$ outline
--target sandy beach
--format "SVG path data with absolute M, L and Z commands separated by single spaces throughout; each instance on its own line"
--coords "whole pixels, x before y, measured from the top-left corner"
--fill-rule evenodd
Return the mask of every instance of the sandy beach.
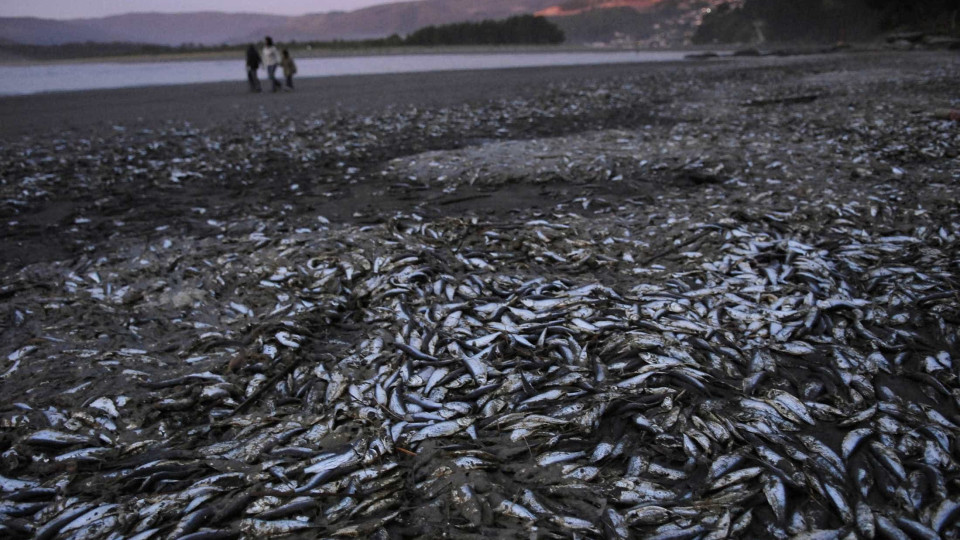
M 311 78 L 298 78 L 296 92 L 253 94 L 246 91 L 246 80 L 239 78 L 236 82 L 76 92 L 66 92 L 0 98 L 0 135 L 5 138 L 63 130 L 109 130 L 114 125 L 149 128 L 187 122 L 197 127 L 211 127 L 225 123 L 258 119 L 265 115 L 278 119 L 286 117 L 334 111 L 370 113 L 393 107 L 441 107 L 499 99 L 534 98 L 551 84 L 630 75 L 671 68 L 641 63 L 637 64 L 530 68 L 483 71 L 460 71 Z
M 960 437 L 960 125 L 949 112 L 960 108 L 960 59 L 955 52 L 871 52 L 644 64 L 302 79 L 294 93 L 248 94 L 244 82 L 0 98 L 0 396 L 0 536 L 274 537 L 729 538 L 960 536 L 958 441 Z

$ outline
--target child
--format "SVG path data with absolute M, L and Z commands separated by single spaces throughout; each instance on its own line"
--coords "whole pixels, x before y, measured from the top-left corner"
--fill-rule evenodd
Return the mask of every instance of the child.
M 293 75 L 297 73 L 296 65 L 289 53 L 288 49 L 283 49 L 281 65 L 286 79 L 286 83 L 289 90 L 293 90 Z

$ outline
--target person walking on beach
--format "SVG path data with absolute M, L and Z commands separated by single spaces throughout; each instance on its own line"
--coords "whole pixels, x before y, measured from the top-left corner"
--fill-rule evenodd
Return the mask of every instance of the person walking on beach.
M 251 92 L 261 92 L 262 90 L 261 84 L 258 77 L 258 70 L 262 62 L 261 58 L 254 45 L 252 43 L 248 48 L 246 54 L 246 63 L 248 80 Z
M 290 55 L 289 50 L 285 48 L 282 52 L 282 59 L 281 63 L 286 81 L 287 88 L 293 91 L 293 75 L 297 73 L 297 68 L 295 63 Z
M 262 51 L 262 59 L 267 69 L 268 76 L 272 84 L 272 91 L 275 92 L 282 88 L 282 85 L 276 77 L 276 71 L 281 61 L 280 53 L 279 52 L 270 36 L 265 36 L 265 45 Z

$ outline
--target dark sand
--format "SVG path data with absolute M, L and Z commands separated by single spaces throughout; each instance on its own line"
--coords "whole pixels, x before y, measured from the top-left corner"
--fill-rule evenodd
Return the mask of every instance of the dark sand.
M 447 72 L 298 79 L 296 92 L 250 94 L 243 82 L 59 93 L 0 98 L 0 144 L 6 203 L 0 207 L 0 272 L 15 271 L 29 263 L 68 259 L 82 252 L 115 246 L 123 238 L 141 239 L 159 226 L 175 227 L 183 234 L 204 234 L 204 227 L 191 208 L 208 206 L 204 219 L 232 219 L 253 211 L 309 221 L 319 214 L 343 224 L 375 222 L 391 212 L 416 210 L 436 216 L 478 211 L 502 215 L 518 208 L 548 208 L 586 193 L 619 199 L 656 196 L 658 182 L 701 184 L 705 178 L 676 172 L 685 164 L 652 167 L 655 156 L 630 156 L 620 172 L 638 180 L 589 186 L 588 192 L 564 182 L 546 186 L 512 181 L 493 190 L 468 186 L 449 196 L 421 185 L 406 185 L 381 172 L 388 161 L 422 152 L 472 148 L 489 141 L 520 141 L 614 129 L 641 130 L 666 142 L 674 125 L 694 126 L 704 144 L 684 151 L 691 163 L 715 153 L 711 140 L 734 135 L 724 135 L 743 112 L 767 128 L 791 133 L 790 125 L 778 125 L 797 111 L 830 129 L 846 130 L 844 115 L 874 106 L 895 107 L 917 120 L 949 104 L 949 88 L 934 70 L 957 60 L 955 53 L 860 53 L 811 56 Z M 255 173 L 222 174 L 218 181 L 166 183 L 172 160 L 187 156 L 221 166 L 250 158 Z M 277 154 L 258 136 L 286 138 L 291 135 L 309 147 L 323 145 L 307 162 L 292 154 Z M 821 97 L 813 103 L 745 107 L 745 100 L 810 94 Z M 55 179 L 37 196 L 20 197 L 17 184 L 36 175 Z M 711 158 L 728 164 L 724 175 L 735 175 L 740 158 L 720 155 Z M 152 161 L 167 163 L 160 171 L 129 175 Z M 205 145 L 209 140 L 233 146 L 229 156 Z M 625 98 L 609 92 L 622 84 L 630 88 Z M 604 147 L 582 149 L 603 156 Z M 37 164 L 31 158 L 54 155 Z M 73 228 L 76 219 L 91 220 Z M 143 154 L 144 147 L 163 147 Z
M 454 300 L 423 284 L 449 274 L 448 288 L 488 277 L 496 297 L 511 302 L 492 278 L 503 274 L 518 283 L 541 278 L 549 288 L 599 284 L 646 308 L 636 317 L 602 299 L 619 326 L 595 334 L 566 331 L 589 360 L 612 368 L 554 369 L 547 349 L 497 359 L 499 369 L 538 374 L 507 398 L 518 401 L 555 384 L 569 393 L 557 403 L 508 410 L 544 412 L 591 396 L 636 371 L 611 367 L 639 350 L 617 344 L 622 328 L 645 332 L 699 336 L 679 350 L 700 371 L 666 373 L 651 384 L 669 391 L 614 402 L 561 428 L 542 427 L 512 442 L 497 424 L 477 422 L 480 445 L 459 434 L 381 457 L 399 464 L 389 485 L 385 537 L 571 537 L 583 526 L 541 518 L 535 525 L 492 512 L 501 496 L 514 500 L 529 486 L 571 516 L 591 520 L 583 537 L 600 537 L 604 509 L 626 512 L 636 503 L 614 484 L 629 470 L 625 454 L 601 463 L 589 490 L 559 479 L 559 465 L 534 466 L 534 452 L 579 450 L 588 456 L 600 442 L 622 440 L 629 453 L 683 472 L 668 500 L 680 525 L 713 516 L 698 529 L 658 530 L 643 522 L 619 537 L 698 537 L 746 518 L 738 536 L 752 538 L 854 534 L 849 514 L 812 488 L 789 489 L 788 507 L 804 520 L 776 519 L 756 472 L 732 491 L 709 486 L 714 459 L 743 452 L 752 467 L 756 437 L 731 436 L 680 448 L 693 415 L 719 415 L 745 426 L 753 417 L 740 398 L 778 390 L 817 404 L 816 419 L 777 439 L 808 435 L 837 451 L 849 428 L 837 421 L 884 400 L 899 412 L 869 420 L 884 436 L 895 421 L 907 454 L 892 444 L 911 477 L 898 479 L 869 454 L 883 438 L 862 444 L 863 464 L 878 484 L 865 502 L 880 516 L 924 519 L 946 507 L 953 515 L 943 537 L 957 537 L 956 511 L 923 494 L 923 518 L 907 510 L 904 497 L 917 475 L 940 474 L 955 504 L 957 466 L 922 465 L 923 437 L 911 428 L 932 422 L 913 410 L 935 410 L 950 425 L 960 424 L 957 405 L 959 208 L 958 123 L 936 118 L 935 110 L 960 107 L 960 58 L 955 53 L 915 52 L 382 76 L 303 80 L 292 95 L 248 95 L 243 82 L 0 99 L 0 428 L 0 476 L 57 485 L 56 499 L 121 504 L 100 532 L 129 534 L 138 520 L 172 538 L 184 532 L 186 510 L 156 513 L 140 502 L 179 491 L 212 474 L 240 471 L 230 490 L 195 513 L 235 537 L 247 493 L 267 493 L 268 425 L 297 434 L 320 417 L 337 427 L 308 451 L 335 450 L 376 426 L 342 384 L 306 377 L 317 365 L 358 384 L 389 361 L 384 377 L 406 360 L 390 345 L 374 366 L 339 368 L 378 335 L 391 342 L 412 319 Z M 800 328 L 813 303 L 834 298 L 864 299 L 869 308 L 830 303 L 800 331 L 811 355 L 779 354 L 768 341 L 775 309 L 812 303 L 786 323 Z M 28 439 L 50 428 L 102 435 L 92 460 L 51 461 L 63 451 Z M 475 446 L 492 465 L 421 489 L 420 480 L 450 462 L 447 452 Z M 782 462 L 810 478 L 831 478 L 812 453 L 791 442 Z M 327 515 L 341 494 L 320 497 L 309 515 L 326 521 L 302 536 L 329 535 L 347 521 Z M 879 343 L 892 369 L 839 367 L 828 348 L 866 360 Z M 51 511 L 34 520 L 0 522 L 0 536 L 31 537 L 56 514 Z M 238 402 L 203 401 L 208 379 L 176 379 L 209 371 Z M 852 506 L 859 499 L 858 454 L 837 489 Z M 268 363 L 265 345 L 280 342 L 281 331 L 306 336 Z M 740 370 L 771 349 L 778 355 L 771 375 Z M 466 506 L 451 494 L 468 481 L 486 502 Z M 90 408 L 101 398 L 116 399 L 115 421 Z M 180 464 L 129 475 L 124 470 L 168 458 Z M 305 484 L 302 459 L 287 459 L 290 480 Z M 950 370 L 930 362 L 934 353 L 954 360 Z M 229 454 L 214 444 L 236 440 L 243 448 Z M 728 318 L 729 307 L 743 304 L 751 313 Z M 394 309 L 396 280 L 408 289 Z M 651 285 L 671 296 L 653 297 L 641 292 Z M 430 281 L 410 281 L 422 265 Z M 484 295 L 464 305 L 497 301 Z M 354 536 L 382 527 L 373 521 Z
M 377 112 L 392 106 L 443 107 L 486 100 L 534 97 L 550 84 L 614 77 L 624 77 L 657 70 L 671 69 L 676 64 L 630 64 L 506 69 L 306 78 L 295 79 L 295 92 L 253 94 L 247 91 L 245 79 L 234 82 L 73 92 L 62 92 L 28 96 L 0 97 L 0 139 L 27 134 L 39 134 L 52 130 L 75 130 L 79 132 L 121 124 L 132 128 L 145 127 L 188 121 L 196 127 L 208 127 L 226 123 L 258 119 L 262 112 L 275 117 L 285 115 L 301 116 L 327 109 L 340 109 L 363 113 Z
M 579 86 L 591 81 L 667 72 L 676 66 L 646 63 L 638 64 L 508 69 L 297 79 L 295 92 L 248 93 L 245 81 L 226 83 L 56 93 L 0 98 L 0 140 L 34 150 L 58 145 L 57 140 L 75 141 L 96 138 L 97 151 L 112 154 L 126 147 L 171 139 L 167 131 L 188 128 L 254 138 L 264 127 L 314 116 L 348 129 L 365 115 L 386 115 L 415 108 L 432 110 L 514 100 L 538 100 L 557 85 Z M 230 215 L 251 205 L 296 203 L 294 213 L 321 214 L 335 220 L 353 221 L 359 212 L 369 215 L 382 211 L 407 208 L 420 195 L 416 192 L 374 201 L 369 195 L 383 187 L 368 181 L 339 193 L 333 200 L 312 190 L 294 194 L 284 189 L 292 173 L 286 162 L 270 162 L 259 181 L 241 187 L 231 180 L 217 188 L 207 184 L 170 192 L 156 185 L 131 185 L 120 193 L 114 185 L 109 195 L 67 183 L 62 190 L 0 212 L 3 218 L 15 218 L 16 227 L 9 227 L 10 219 L 0 221 L 0 251 L 4 252 L 0 267 L 9 271 L 34 262 L 55 260 L 76 252 L 80 243 L 103 242 L 111 220 L 124 215 L 125 229 L 109 233 L 140 236 L 160 225 L 173 223 L 190 226 L 189 209 L 201 202 L 214 204 Z M 499 138 L 559 135 L 584 129 L 644 124 L 650 119 L 647 105 L 642 105 L 620 117 L 605 110 L 585 122 L 549 118 L 521 126 L 515 135 L 498 134 L 486 128 L 471 133 L 455 130 L 456 137 L 431 138 L 398 134 L 403 139 L 380 145 L 361 155 L 310 172 L 325 175 L 347 168 L 376 169 L 380 162 L 423 150 L 457 147 Z M 511 209 L 517 200 L 539 205 L 539 191 L 521 185 L 476 199 L 471 193 L 452 198 L 442 210 L 455 212 L 479 208 Z M 78 241 L 54 233 L 96 205 L 97 209 L 92 235 Z M 53 174 L 67 176 L 77 171 L 79 156 L 59 156 L 67 159 Z M 144 204 L 163 199 L 162 209 L 144 212 Z M 14 168 L 20 159 L 14 155 L 4 160 Z

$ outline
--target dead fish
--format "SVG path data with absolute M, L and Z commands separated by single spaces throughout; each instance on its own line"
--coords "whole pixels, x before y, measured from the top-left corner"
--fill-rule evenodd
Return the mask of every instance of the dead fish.
M 430 438 L 445 437 L 455 434 L 473 424 L 475 418 L 461 418 L 459 419 L 435 423 L 423 428 L 414 434 L 409 438 L 409 442 L 419 442 Z
M 25 439 L 26 443 L 36 446 L 59 448 L 67 447 L 84 444 L 89 445 L 93 442 L 89 437 L 51 430 L 41 430 L 32 434 Z
M 318 526 L 305 521 L 293 520 L 273 520 L 245 519 L 240 521 L 239 527 L 241 532 L 247 535 L 263 537 L 272 537 L 288 535 L 299 532 L 316 529 Z

